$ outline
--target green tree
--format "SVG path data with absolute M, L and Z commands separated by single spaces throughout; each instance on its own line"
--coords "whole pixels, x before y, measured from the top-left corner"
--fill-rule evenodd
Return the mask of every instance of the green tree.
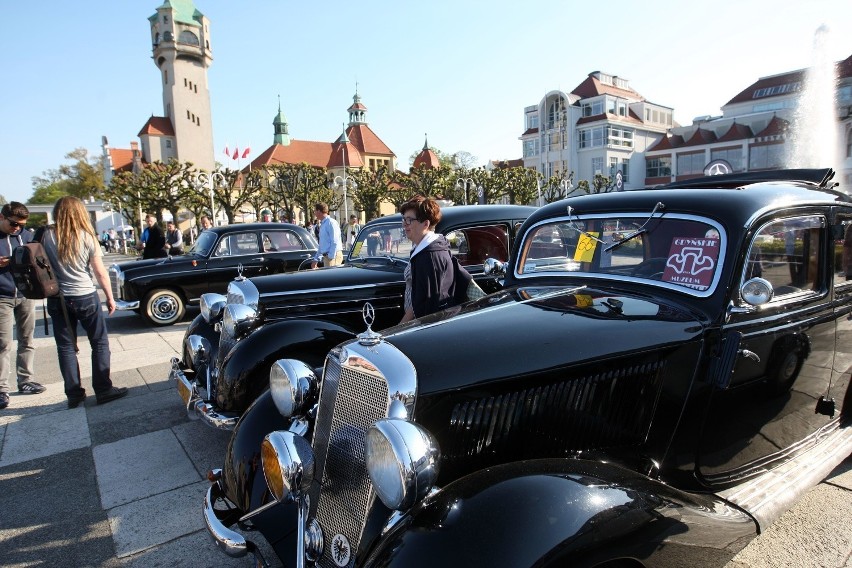
M 612 179 L 608 176 L 604 176 L 600 174 L 595 174 L 591 186 L 591 193 L 607 193 L 614 189 L 614 184 Z
M 277 214 L 277 208 L 271 193 L 270 183 L 270 179 L 268 171 L 263 169 L 256 169 L 249 172 L 246 176 L 246 184 L 255 189 L 245 198 L 245 203 L 251 207 L 258 220 L 260 220 L 260 212 L 267 207 L 273 210 L 273 214 Z
M 422 167 L 412 168 L 408 176 L 400 176 L 397 180 L 404 189 L 408 191 L 408 196 L 410 197 L 416 194 L 437 199 L 444 199 L 453 193 L 453 187 L 456 179 L 452 176 L 454 171 L 451 165 L 442 165 L 437 168 L 430 168 Z
M 46 170 L 41 176 L 31 177 L 33 192 L 28 203 L 51 204 L 61 197 L 67 195 L 72 195 L 85 200 L 90 197 L 101 198 L 105 187 L 103 179 L 103 168 L 101 162 L 96 158 L 89 158 L 87 149 L 78 148 L 66 154 L 64 158 L 72 163 L 60 165 L 57 169 Z
M 212 192 L 215 204 L 224 211 L 228 224 L 233 224 L 241 206 L 245 204 L 252 195 L 262 191 L 262 180 L 259 173 L 251 175 L 242 173 L 238 170 L 227 169 L 211 174 L 213 182 Z M 205 188 L 210 192 L 210 185 Z
M 573 191 L 573 186 L 574 172 L 572 171 L 566 177 L 564 173 L 558 172 L 550 177 L 543 185 L 542 190 L 542 194 L 543 200 L 547 203 L 551 203 L 566 198 L 570 190 Z
M 519 204 L 524 205 L 532 203 L 537 204 L 538 196 L 538 185 L 541 175 L 535 170 L 521 166 L 517 167 L 501 168 L 492 169 L 492 176 L 496 176 L 502 184 L 504 189 L 503 195 L 510 204 Z
M 394 179 L 386 167 L 380 167 L 375 171 L 367 169 L 353 170 L 349 175 L 356 185 L 349 187 L 348 196 L 352 199 L 356 209 L 364 212 L 367 221 L 378 217 L 381 203 L 390 199 L 394 186 Z
M 109 189 L 104 190 L 103 195 L 110 200 L 121 202 L 123 215 L 135 221 L 139 218 L 137 212 L 141 208 L 143 213 L 148 212 L 156 216 L 159 223 L 163 218 L 162 210 L 168 210 L 176 220 L 179 210 L 194 198 L 197 192 L 194 183 L 196 173 L 191 163 L 187 162 L 182 163 L 171 159 L 168 163 L 156 162 L 145 165 L 139 173 L 121 172 L 112 178 Z

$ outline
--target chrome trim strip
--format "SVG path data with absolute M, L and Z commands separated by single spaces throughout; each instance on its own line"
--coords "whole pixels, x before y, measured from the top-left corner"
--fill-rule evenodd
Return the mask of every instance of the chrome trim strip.
M 140 305 L 140 301 L 129 301 L 119 300 L 115 299 L 116 309 L 122 311 L 139 309 Z
M 216 515 L 213 505 L 218 496 L 214 496 L 214 491 L 218 486 L 215 484 L 211 484 L 204 499 L 203 506 L 203 513 L 206 527 L 210 535 L 213 539 L 217 547 L 227 555 L 234 558 L 240 558 L 247 555 L 250 549 L 249 543 L 244 536 L 234 531 L 229 529 L 220 521 Z
M 322 288 L 311 288 L 308 290 L 302 289 L 298 290 L 275 292 L 263 294 L 263 299 L 270 298 L 289 296 L 301 294 L 323 292 L 342 290 L 355 290 L 371 288 L 379 288 L 385 286 L 398 285 L 404 280 L 400 279 L 401 280 L 390 283 L 354 285 Z
M 741 507 L 754 517 L 763 530 L 794 504 L 803 493 L 821 481 L 852 452 L 852 427 L 847 426 L 839 428 L 827 435 L 810 449 L 798 455 L 789 461 L 745 483 L 719 493 L 721 497 Z

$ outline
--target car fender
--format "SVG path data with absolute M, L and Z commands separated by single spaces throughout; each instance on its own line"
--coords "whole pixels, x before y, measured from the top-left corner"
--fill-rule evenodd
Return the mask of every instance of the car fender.
M 209 323 L 199 314 L 191 321 L 184 334 L 183 351 L 181 355 L 184 363 L 188 367 L 194 369 L 193 362 L 189 350 L 188 338 L 192 335 L 202 336 L 209 341 L 211 348 L 211 352 L 209 355 L 210 360 L 215 361 L 216 353 L 218 349 L 220 336 L 220 332 L 217 331 L 215 326 Z
M 232 434 L 226 451 L 222 482 L 228 498 L 245 513 L 262 505 L 269 496 L 262 468 L 261 451 L 261 443 L 266 435 L 277 430 L 286 430 L 289 426 L 290 420 L 282 417 L 275 406 L 270 391 L 267 390 L 257 398 L 239 420 Z
M 494 467 L 466 476 L 434 493 L 403 518 L 372 546 L 366 565 L 404 567 L 452 565 L 477 566 L 592 566 L 618 559 L 633 558 L 654 565 L 664 555 L 684 554 L 683 558 L 711 557 L 723 564 L 753 537 L 757 527 L 748 515 L 713 497 L 683 493 L 640 474 L 615 465 L 574 459 L 550 459 L 520 462 Z M 692 531 L 700 531 L 703 547 L 695 547 L 696 537 Z M 691 532 L 688 542 L 682 535 Z
M 296 358 L 315 368 L 321 367 L 327 354 L 332 347 L 355 336 L 355 332 L 335 322 L 315 319 L 296 319 L 267 323 L 239 340 L 225 357 L 217 379 L 216 403 L 224 411 L 241 412 L 268 387 L 268 370 L 278 358 Z

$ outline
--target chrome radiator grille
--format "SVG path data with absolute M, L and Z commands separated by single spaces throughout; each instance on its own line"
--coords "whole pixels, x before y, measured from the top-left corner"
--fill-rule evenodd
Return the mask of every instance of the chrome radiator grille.
M 321 525 L 326 543 L 318 566 L 333 568 L 337 566 L 332 558 L 331 542 L 335 535 L 342 534 L 348 539 L 351 549 L 349 566 L 353 565 L 368 511 L 375 497 L 365 464 L 365 437 L 367 429 L 376 421 L 387 416 L 389 395 L 387 383 L 383 378 L 340 365 L 333 355 L 327 359 L 313 441 L 315 456 L 315 481 L 310 493 L 312 513 Z
M 451 414 L 448 443 L 441 448 L 446 458 L 465 458 L 490 462 L 512 457 L 557 457 L 578 451 L 642 443 L 647 435 L 660 390 L 662 363 L 657 362 L 619 368 L 604 372 L 570 379 L 536 387 L 468 401 L 456 405 Z
M 117 275 L 113 271 L 109 271 L 110 285 L 113 297 L 115 300 L 123 299 L 123 294 L 119 286 Z

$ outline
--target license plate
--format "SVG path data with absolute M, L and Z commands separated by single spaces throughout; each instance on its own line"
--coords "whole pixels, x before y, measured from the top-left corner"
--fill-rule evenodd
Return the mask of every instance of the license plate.
M 180 396 L 183 401 L 185 406 L 188 406 L 192 393 L 191 389 L 189 388 L 181 378 L 177 378 L 177 389 Z

